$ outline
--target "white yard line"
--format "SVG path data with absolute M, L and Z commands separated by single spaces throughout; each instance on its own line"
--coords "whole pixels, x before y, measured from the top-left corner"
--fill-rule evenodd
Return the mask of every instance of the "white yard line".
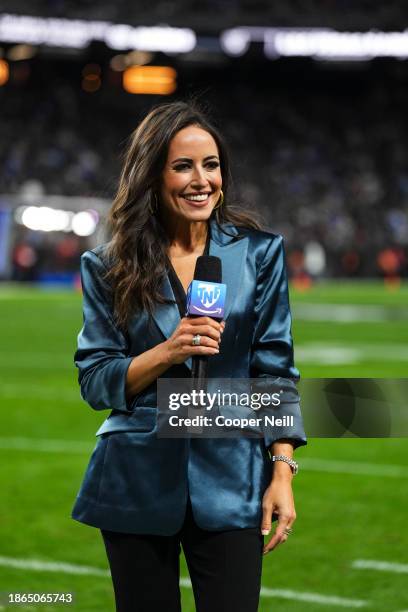
M 88 566 L 76 565 L 63 562 L 48 562 L 32 559 L 20 559 L 0 556 L 0 566 L 9 567 L 15 569 L 79 575 L 89 575 L 101 577 L 110 577 L 110 571 Z M 351 599 L 334 596 L 323 595 L 318 593 L 300 592 L 292 590 L 282 589 L 270 589 L 262 586 L 261 591 L 261 597 L 270 598 L 278 598 L 327 605 L 352 608 L 360 608 L 366 606 L 370 602 L 363 600 Z M 180 586 L 186 588 L 191 588 L 191 579 L 184 577 L 180 577 Z
M 90 575 L 104 577 L 110 577 L 110 571 L 93 567 L 72 564 L 61 562 L 48 562 L 32 559 L 22 559 L 0 556 L 0 566 L 9 567 L 14 569 L 38 571 L 43 572 L 53 572 L 65 574 L 84 575 Z
M 302 592 L 285 589 L 273 589 L 262 587 L 261 590 L 261 597 L 272 598 L 279 598 L 291 600 L 344 607 L 348 607 L 359 608 L 368 605 L 368 602 L 364 600 L 358 600 L 332 596 L 323 595 L 318 593 Z M 191 588 L 191 580 L 188 578 L 180 578 L 180 587 Z
M 317 321 L 327 321 L 346 324 L 359 322 L 370 323 L 399 320 L 408 320 L 408 309 L 398 305 L 391 305 L 387 306 L 377 305 L 348 304 L 312 303 L 294 303 L 292 306 L 292 312 L 294 320 Z
M 408 564 L 403 564 L 392 562 L 374 560 L 358 559 L 353 562 L 351 567 L 354 569 L 372 570 L 390 572 L 404 574 L 408 574 Z
M 284 589 L 271 589 L 263 587 L 261 589 L 261 597 L 281 598 L 291 600 L 327 605 L 351 608 L 360 608 L 368 605 L 370 603 L 365 600 L 351 599 L 335 596 L 322 595 L 318 593 L 302 592 Z
M 359 343 L 355 345 L 318 342 L 304 343 L 297 343 L 295 350 L 295 355 L 296 359 L 306 362 L 313 361 L 311 362 L 327 365 L 361 363 L 367 361 L 373 362 L 396 361 L 408 361 L 408 347 L 401 344 L 390 345 L 370 344 L 365 344 Z

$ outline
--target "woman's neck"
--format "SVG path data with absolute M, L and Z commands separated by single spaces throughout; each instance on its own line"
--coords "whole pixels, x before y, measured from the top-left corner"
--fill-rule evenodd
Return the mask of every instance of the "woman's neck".
M 188 222 L 176 221 L 174 224 L 165 226 L 169 240 L 169 249 L 175 256 L 183 254 L 192 254 L 196 252 L 202 252 L 206 242 L 208 230 L 208 225 L 207 221 Z

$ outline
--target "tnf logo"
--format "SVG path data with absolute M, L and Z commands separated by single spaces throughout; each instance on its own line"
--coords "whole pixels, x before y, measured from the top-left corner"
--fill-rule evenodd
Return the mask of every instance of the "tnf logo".
M 220 296 L 220 288 L 216 285 L 204 283 L 199 283 L 197 289 L 197 293 L 201 303 L 205 308 L 210 308 L 216 303 Z

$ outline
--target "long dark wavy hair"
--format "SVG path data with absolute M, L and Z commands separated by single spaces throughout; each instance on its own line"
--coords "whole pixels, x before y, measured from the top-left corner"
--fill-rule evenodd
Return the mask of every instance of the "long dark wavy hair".
M 228 191 L 231 180 L 229 159 L 225 143 L 219 132 L 209 121 L 196 101 L 189 102 L 177 101 L 154 106 L 131 135 L 126 149 L 117 192 L 107 220 L 111 236 L 106 252 L 109 262 L 106 278 L 113 290 L 113 303 L 115 320 L 120 327 L 126 328 L 131 316 L 140 309 L 152 314 L 155 304 L 168 302 L 159 292 L 166 271 L 167 249 L 169 245 L 169 239 L 160 221 L 158 210 L 160 179 L 167 159 L 170 142 L 178 131 L 191 125 L 198 126 L 212 135 L 218 147 L 224 199 L 223 203 L 213 211 L 212 216 L 220 226 L 228 221 L 238 227 L 259 229 L 259 224 L 247 213 L 233 208 L 228 202 Z

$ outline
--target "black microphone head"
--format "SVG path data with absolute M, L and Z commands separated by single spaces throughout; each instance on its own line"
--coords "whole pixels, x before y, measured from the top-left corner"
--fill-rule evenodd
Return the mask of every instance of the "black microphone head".
M 222 283 L 222 265 L 220 257 L 211 256 L 207 256 L 203 255 L 198 257 L 196 263 L 194 274 L 194 280 L 206 281 L 216 283 Z

